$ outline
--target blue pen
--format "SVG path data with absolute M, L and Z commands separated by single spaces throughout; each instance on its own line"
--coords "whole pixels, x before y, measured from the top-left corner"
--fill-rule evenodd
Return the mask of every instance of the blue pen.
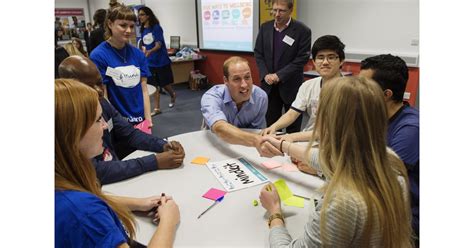
M 222 201 L 224 197 L 223 195 L 222 197 L 218 198 L 214 203 L 203 212 L 198 216 L 198 219 L 212 208 Z

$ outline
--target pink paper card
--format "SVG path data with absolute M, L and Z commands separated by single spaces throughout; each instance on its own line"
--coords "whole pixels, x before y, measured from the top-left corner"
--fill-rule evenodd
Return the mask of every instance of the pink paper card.
M 138 129 L 143 132 L 148 134 L 152 134 L 152 132 L 150 126 L 150 121 L 148 120 L 144 120 L 144 121 L 134 126 L 137 130 Z
M 299 171 L 298 170 L 297 166 L 291 163 L 284 163 L 282 167 L 284 171 L 293 172 Z
M 273 160 L 268 160 L 260 164 L 262 165 L 268 169 L 273 169 L 279 167 L 283 166 L 282 165 L 281 163 Z
M 205 198 L 210 199 L 215 201 L 224 196 L 227 192 L 218 189 L 212 188 L 206 192 L 203 196 Z

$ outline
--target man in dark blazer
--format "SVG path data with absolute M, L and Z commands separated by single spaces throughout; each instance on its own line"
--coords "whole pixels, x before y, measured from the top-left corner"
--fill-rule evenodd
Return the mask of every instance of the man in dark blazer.
M 293 0 L 272 0 L 272 12 L 274 16 L 274 20 L 262 24 L 255 43 L 254 53 L 259 71 L 259 75 L 262 89 L 268 94 L 268 109 L 266 115 L 267 126 L 271 125 L 279 119 L 282 114 L 282 106 L 287 112 L 296 97 L 297 91 L 304 80 L 303 71 L 303 67 L 309 61 L 311 46 L 311 31 L 307 26 L 300 22 L 291 18 L 291 14 L 293 10 Z M 288 132 L 300 132 L 302 116 L 285 129 Z

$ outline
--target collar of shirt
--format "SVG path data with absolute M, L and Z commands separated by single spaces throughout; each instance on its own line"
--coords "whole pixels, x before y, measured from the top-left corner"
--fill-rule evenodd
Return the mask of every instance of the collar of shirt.
M 291 16 L 288 21 L 284 26 L 284 27 L 280 29 L 278 27 L 277 29 L 276 22 L 274 22 L 274 27 L 276 31 L 281 32 L 287 28 L 289 26 L 292 19 Z
M 224 91 L 224 96 L 223 100 L 224 104 L 228 104 L 229 102 L 233 102 L 233 100 L 231 96 L 230 92 L 227 86 L 225 86 Z M 254 89 L 252 86 L 252 90 L 250 98 L 248 102 L 251 104 L 254 104 L 253 95 Z

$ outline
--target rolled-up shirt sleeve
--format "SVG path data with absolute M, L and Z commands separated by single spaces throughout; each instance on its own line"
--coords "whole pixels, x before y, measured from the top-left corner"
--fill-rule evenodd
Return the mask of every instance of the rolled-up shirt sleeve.
M 211 128 L 214 123 L 220 120 L 228 121 L 222 108 L 223 103 L 222 94 L 218 91 L 216 87 L 213 87 L 206 92 L 201 99 L 201 109 L 203 117 L 207 126 Z

